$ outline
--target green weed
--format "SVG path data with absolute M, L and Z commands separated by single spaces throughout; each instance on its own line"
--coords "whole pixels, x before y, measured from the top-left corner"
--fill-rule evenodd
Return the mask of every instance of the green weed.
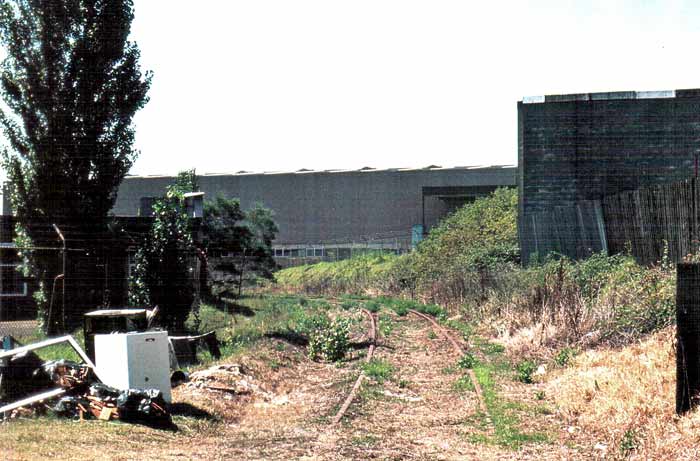
M 529 384 L 533 383 L 533 375 L 537 368 L 536 364 L 532 361 L 526 360 L 519 363 L 516 367 L 516 379 L 523 383 Z
M 394 367 L 390 362 L 380 359 L 373 359 L 368 362 L 362 364 L 362 368 L 364 372 L 367 376 L 372 378 L 376 381 L 381 384 L 386 380 L 390 378 L 394 371 Z
M 561 367 L 565 367 L 569 364 L 576 354 L 576 350 L 568 347 L 564 347 L 558 351 L 554 358 L 554 362 Z
M 639 442 L 639 434 L 636 430 L 632 429 L 625 430 L 625 432 L 620 443 L 620 450 L 622 454 L 626 456 L 632 451 L 638 448 Z
M 311 358 L 319 358 L 323 360 L 336 362 L 344 358 L 349 348 L 349 320 L 340 318 L 330 321 L 319 315 L 316 319 L 312 320 L 306 330 L 309 338 L 308 353 Z
M 371 300 L 364 303 L 364 307 L 369 311 L 375 313 L 379 311 L 381 307 L 381 305 L 378 301 L 374 300 Z
M 472 392 L 475 390 L 474 385 L 469 375 L 465 374 L 459 378 L 454 382 L 452 387 L 455 391 L 462 392 Z
M 472 369 L 479 362 L 473 354 L 467 352 L 459 359 L 457 364 L 458 368 L 465 369 Z

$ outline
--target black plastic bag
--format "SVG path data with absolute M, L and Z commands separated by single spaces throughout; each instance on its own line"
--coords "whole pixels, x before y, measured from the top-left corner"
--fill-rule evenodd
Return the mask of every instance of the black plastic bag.
M 171 419 L 167 409 L 167 405 L 163 398 L 161 391 L 154 389 L 143 390 L 139 389 L 129 389 L 120 394 L 116 401 L 120 419 L 124 421 L 129 421 L 159 424 L 171 424 Z

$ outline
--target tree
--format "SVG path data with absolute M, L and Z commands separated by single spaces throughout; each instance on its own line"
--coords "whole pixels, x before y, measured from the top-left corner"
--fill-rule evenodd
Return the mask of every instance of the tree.
M 264 278 L 271 279 L 273 276 L 273 271 L 278 268 L 273 256 L 272 242 L 279 231 L 278 227 L 274 220 L 274 212 L 266 208 L 260 203 L 256 203 L 255 206 L 246 212 L 246 217 L 247 225 L 251 232 L 252 236 L 248 248 L 247 269 Z
M 185 322 L 195 302 L 195 282 L 192 269 L 196 261 L 196 249 L 193 242 L 191 221 L 186 214 L 184 199 L 184 194 L 198 190 L 194 169 L 179 174 L 175 184 L 168 187 L 165 196 L 155 201 L 153 208 L 153 222 L 149 233 L 139 247 L 135 255 L 135 272 L 130 282 L 130 304 L 145 306 L 155 305 L 159 306 L 164 325 L 172 332 L 183 332 Z
M 0 5 L 0 41 L 8 54 L 0 69 L 0 90 L 6 106 L 0 113 L 0 124 L 9 143 L 3 154 L 3 165 L 13 186 L 12 201 L 21 229 L 22 245 L 55 246 L 55 238 L 49 241 L 38 228 L 53 224 L 76 235 L 92 235 L 104 231 L 107 216 L 115 201 L 117 188 L 135 160 L 133 115 L 147 103 L 152 74 L 141 72 L 139 64 L 140 53 L 136 44 L 127 40 L 133 15 L 133 0 L 1 0 Z M 56 253 L 23 252 L 41 285 L 47 286 L 61 268 Z M 69 272 L 65 278 L 68 299 L 65 304 L 77 307 L 77 312 L 93 303 L 71 289 Z M 87 248 L 87 255 L 99 254 L 99 249 Z M 80 246 L 90 246 L 89 239 Z M 99 265 L 99 257 L 92 264 Z M 40 313 L 45 305 L 40 303 Z
M 205 202 L 203 228 L 206 251 L 210 258 L 209 277 L 209 301 L 218 303 L 224 299 L 232 299 L 240 297 L 245 274 L 268 278 L 272 278 L 272 272 L 276 266 L 272 253 L 272 243 L 278 230 L 273 218 L 273 212 L 258 204 L 246 212 L 242 210 L 238 199 L 228 199 L 218 195 L 214 200 Z

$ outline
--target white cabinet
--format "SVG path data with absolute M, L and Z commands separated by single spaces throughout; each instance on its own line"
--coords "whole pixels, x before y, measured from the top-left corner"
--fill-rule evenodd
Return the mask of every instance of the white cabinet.
M 97 372 L 104 383 L 121 390 L 133 388 L 142 389 L 157 389 L 161 391 L 165 400 L 170 404 L 171 398 L 169 367 L 168 336 L 166 331 L 95 335 L 95 355 Z

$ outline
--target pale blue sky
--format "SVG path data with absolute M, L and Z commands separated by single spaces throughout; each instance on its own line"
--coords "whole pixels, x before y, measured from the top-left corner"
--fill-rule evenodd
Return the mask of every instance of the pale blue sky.
M 318 1 L 135 0 L 136 17 L 132 35 L 142 49 L 142 65 L 155 72 L 149 105 L 137 116 L 137 147 L 143 151 L 131 173 L 142 174 L 173 173 L 193 166 L 200 172 L 252 171 L 439 165 L 516 164 L 516 102 L 524 96 L 559 93 L 629 90 L 657 90 L 700 87 L 700 2 L 670 1 L 533 1 L 495 2 L 383 0 Z

